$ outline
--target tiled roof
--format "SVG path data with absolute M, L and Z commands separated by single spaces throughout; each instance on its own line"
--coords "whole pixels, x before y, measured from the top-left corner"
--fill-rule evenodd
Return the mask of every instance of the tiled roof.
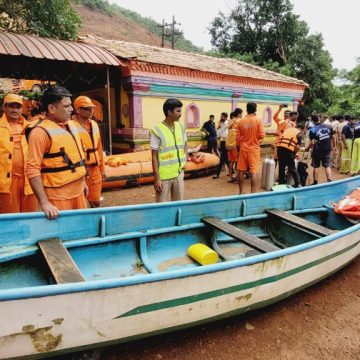
M 287 83 L 308 86 L 303 81 L 268 70 L 257 66 L 233 59 L 225 58 L 220 58 L 177 50 L 146 45 L 137 43 L 133 43 L 117 40 L 109 40 L 91 35 L 88 35 L 80 38 L 80 41 L 90 44 L 99 46 L 104 48 L 113 54 L 124 60 L 134 60 L 157 64 L 180 67 L 201 71 L 243 77 Z
M 1 31 L 0 32 L 0 55 L 21 56 L 32 58 L 69 61 L 78 63 L 97 64 L 102 64 L 119 66 L 119 60 L 112 54 L 100 47 L 97 47 L 96 44 L 90 44 L 45 38 L 27 35 L 23 35 Z

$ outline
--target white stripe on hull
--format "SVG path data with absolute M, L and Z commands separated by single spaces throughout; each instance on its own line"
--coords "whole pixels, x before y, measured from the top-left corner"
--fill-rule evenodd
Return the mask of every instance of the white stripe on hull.
M 326 261 L 282 279 L 246 289 L 179 305 L 122 317 L 126 313 L 142 306 L 196 295 L 257 281 L 284 273 L 338 252 L 356 243 L 360 237 L 358 231 L 336 241 L 298 253 L 265 262 L 203 275 L 189 277 L 103 290 L 0 302 L 0 359 L 36 354 L 45 354 L 49 352 L 70 349 L 127 338 L 178 326 L 204 321 L 209 318 L 225 316 L 229 312 L 244 308 L 244 310 L 260 303 L 266 302 L 313 282 L 333 272 L 356 257 L 360 251 L 360 245 Z

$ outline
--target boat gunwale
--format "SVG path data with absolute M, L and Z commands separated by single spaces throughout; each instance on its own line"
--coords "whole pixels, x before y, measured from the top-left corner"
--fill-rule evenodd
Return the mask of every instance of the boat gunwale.
M 159 203 L 151 203 L 131 205 L 107 207 L 60 211 L 60 215 L 64 217 L 91 212 L 94 212 L 100 215 L 104 213 L 112 213 L 116 212 L 120 213 L 124 211 L 133 210 L 143 210 L 152 209 L 158 207 L 172 207 L 186 203 L 187 205 L 207 203 L 211 202 L 215 203 L 218 202 L 222 202 L 225 200 L 243 200 L 261 197 L 269 197 L 280 194 L 277 192 L 267 191 L 269 192 L 263 192 L 239 195 L 234 195 L 219 197 L 198 198 L 194 199 L 176 201 Z M 281 194 L 298 193 L 306 192 L 316 190 L 322 188 L 330 187 L 344 183 L 350 183 L 360 179 L 360 175 L 358 176 L 339 180 L 335 182 L 330 182 L 306 187 L 287 189 L 281 192 Z M 44 217 L 46 216 L 43 212 L 30 212 L 32 213 L 1 214 L 1 218 L 8 220 L 13 219 L 28 219 Z
M 119 241 L 124 241 L 134 239 L 139 239 L 143 237 L 149 237 L 171 232 L 180 232 L 193 229 L 206 228 L 205 224 L 201 222 L 196 222 L 183 225 L 176 225 L 160 228 L 126 232 L 119 234 L 92 237 L 81 239 L 66 240 L 63 244 L 67 249 L 74 249 L 80 247 L 98 245 L 103 245 Z M 24 245 L 26 246 L 11 247 L 8 251 L 0 252 L 0 264 L 5 262 L 14 260 L 40 253 L 40 248 L 36 245 Z M 259 214 L 223 219 L 222 220 L 228 223 L 258 220 L 264 220 L 270 216 L 267 214 L 263 213 Z M 289 210 L 288 212 L 293 215 L 320 213 L 327 212 L 326 207 L 320 207 L 318 208 L 310 208 L 299 210 Z M 315 236 L 317 235 L 310 232 L 309 233 Z
M 7 301 L 41 297 L 61 295 L 72 293 L 105 290 L 120 287 L 138 285 L 146 283 L 162 281 L 194 276 L 198 276 L 221 271 L 262 263 L 286 256 L 303 252 L 304 251 L 330 243 L 356 232 L 360 230 L 360 224 L 350 226 L 350 227 L 327 236 L 312 240 L 306 243 L 268 253 L 260 254 L 252 257 L 244 258 L 198 267 L 187 269 L 182 269 L 159 273 L 152 273 L 144 275 L 131 276 L 126 278 L 121 278 L 97 280 L 77 283 L 45 285 L 23 288 L 0 290 L 0 301 Z

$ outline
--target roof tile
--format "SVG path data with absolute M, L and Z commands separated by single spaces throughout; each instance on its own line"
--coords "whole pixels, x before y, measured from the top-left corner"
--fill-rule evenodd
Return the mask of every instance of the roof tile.
M 80 37 L 79 40 L 86 43 L 99 46 L 107 50 L 122 59 L 127 60 L 135 60 L 158 64 L 182 67 L 202 71 L 237 76 L 266 80 L 276 81 L 307 86 L 304 81 L 277 73 L 248 63 L 228 58 L 220 58 L 199 54 L 146 45 L 137 43 L 133 43 L 117 40 L 109 40 L 91 35 Z

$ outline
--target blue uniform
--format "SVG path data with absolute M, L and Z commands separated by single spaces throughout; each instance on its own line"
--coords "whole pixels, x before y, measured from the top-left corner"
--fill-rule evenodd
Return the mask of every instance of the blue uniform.
M 322 124 L 316 124 L 312 129 L 311 127 L 309 134 L 310 140 L 316 140 L 313 149 L 312 156 L 313 160 L 311 165 L 316 168 L 320 167 L 320 161 L 323 167 L 327 167 L 331 166 L 331 158 L 332 142 L 333 130 L 330 125 Z

